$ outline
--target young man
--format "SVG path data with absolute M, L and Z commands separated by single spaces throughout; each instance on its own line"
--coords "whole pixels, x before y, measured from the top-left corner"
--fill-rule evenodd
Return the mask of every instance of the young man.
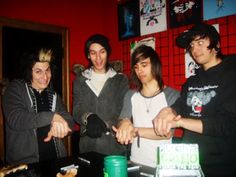
M 200 164 L 206 177 L 231 176 L 236 176 L 236 143 L 235 139 L 236 131 L 236 96 L 235 92 L 236 88 L 236 60 L 231 57 L 223 57 L 220 48 L 220 38 L 219 34 L 213 26 L 202 23 L 192 27 L 192 28 L 178 36 L 176 41 L 179 46 L 186 49 L 195 61 L 200 65 L 200 69 L 197 70 L 196 75 L 189 78 L 183 86 L 181 96 L 172 107 L 163 109 L 156 117 L 153 122 L 155 130 L 158 134 L 165 135 L 169 133 L 171 128 L 180 127 L 185 129 L 184 135 L 182 139 L 183 143 L 195 143 L 199 145 L 200 159 Z
M 73 114 L 75 121 L 81 125 L 81 135 L 79 144 L 80 148 L 80 153 L 84 153 L 93 151 L 98 153 L 107 155 L 114 154 L 122 154 L 126 153 L 126 147 L 119 144 L 109 131 L 110 131 L 112 125 L 116 125 L 122 108 L 124 96 L 128 89 L 128 79 L 124 74 L 116 72 L 109 64 L 109 58 L 111 53 L 111 49 L 108 38 L 100 34 L 95 34 L 88 38 L 85 44 L 85 54 L 89 62 L 89 67 L 80 74 L 77 75 L 73 83 Z
M 57 158 L 61 158 L 66 156 L 64 144 L 62 138 L 67 136 L 73 126 L 73 121 L 71 115 L 66 109 L 59 95 L 51 88 L 51 80 L 53 73 L 51 69 L 53 66 L 52 60 L 53 58 L 52 51 L 44 48 L 31 51 L 24 56 L 25 65 L 22 69 L 23 79 L 13 80 L 6 89 L 3 96 L 3 111 L 5 116 L 6 140 L 6 161 L 10 164 L 33 163 L 51 160 L 55 160 Z
M 127 92 L 124 101 L 124 105 L 120 117 L 122 120 L 118 123 L 117 130 L 114 126 L 113 129 L 116 133 L 117 140 L 122 144 L 132 143 L 131 148 L 131 155 L 130 159 L 134 162 L 142 165 L 155 168 L 157 164 L 157 145 L 165 143 L 171 143 L 171 133 L 166 137 L 161 137 L 156 135 L 153 128 L 152 120 L 160 110 L 164 107 L 171 106 L 180 94 L 177 91 L 169 87 L 166 87 L 163 82 L 161 69 L 161 62 L 155 50 L 150 47 L 142 45 L 135 49 L 132 55 L 132 72 L 131 76 L 137 89 L 136 91 L 131 91 Z

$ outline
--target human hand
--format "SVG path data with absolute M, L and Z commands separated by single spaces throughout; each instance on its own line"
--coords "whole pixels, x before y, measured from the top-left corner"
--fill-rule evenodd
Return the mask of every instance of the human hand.
M 115 126 L 112 126 L 113 131 L 116 133 L 116 137 L 118 142 L 122 144 L 125 144 L 126 145 L 130 143 L 133 143 L 134 138 L 137 136 L 137 130 L 133 125 L 129 119 L 123 119 L 119 124 L 117 129 Z
M 179 116 L 176 116 L 176 113 L 172 108 L 168 107 L 167 108 L 163 108 L 153 120 L 153 124 L 154 128 L 156 134 L 160 136 L 168 136 L 170 134 L 171 130 L 171 128 L 175 128 L 177 126 L 176 121 L 178 121 L 181 117 L 179 119 Z
M 48 136 L 43 140 L 46 142 L 50 141 L 53 138 L 51 137 L 63 138 L 68 135 L 68 133 L 72 131 L 69 127 L 67 122 L 63 119 L 63 117 L 56 113 L 55 112 L 53 119 L 52 118 L 51 128 L 49 132 L 48 131 Z
M 105 133 L 107 131 L 107 127 L 105 123 L 102 119 L 97 116 L 97 114 L 92 114 L 87 117 L 87 121 L 86 132 L 89 137 L 94 138 L 98 138 L 102 136 L 102 133 Z

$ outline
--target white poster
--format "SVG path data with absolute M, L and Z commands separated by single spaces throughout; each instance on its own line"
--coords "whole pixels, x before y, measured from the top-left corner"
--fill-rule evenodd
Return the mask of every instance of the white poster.
M 152 47 L 155 51 L 155 38 L 153 37 L 148 37 L 150 38 L 146 38 L 139 41 L 132 42 L 130 45 L 131 46 L 131 50 L 130 54 L 132 55 L 133 52 L 135 48 L 136 48 L 141 45 L 146 45 Z
M 190 53 L 185 53 L 185 78 L 187 78 L 193 75 L 195 75 L 195 70 L 199 68 L 199 66 L 192 58 L 189 54 Z M 219 24 L 214 24 L 213 26 L 215 27 L 218 32 L 219 32 Z
M 140 32 L 141 36 L 148 34 L 159 32 L 167 30 L 166 5 L 166 0 L 140 0 Z
M 195 70 L 199 68 L 199 67 L 189 54 L 190 53 L 186 53 L 185 56 L 185 78 L 187 78 L 193 75 L 195 75 Z

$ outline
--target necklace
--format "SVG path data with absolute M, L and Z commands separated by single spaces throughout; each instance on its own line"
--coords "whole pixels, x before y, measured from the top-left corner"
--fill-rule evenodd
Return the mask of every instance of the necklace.
M 146 107 L 146 113 L 148 113 L 149 115 L 150 109 L 150 108 L 153 97 L 151 98 L 144 98 L 144 100 Z M 147 99 L 148 101 L 150 99 L 149 103 L 147 103 Z
M 144 97 L 144 101 L 146 106 L 146 113 L 148 113 L 149 114 L 151 106 L 152 101 L 154 97 L 158 94 L 160 90 L 159 89 L 155 91 L 151 97 Z M 147 101 L 150 100 L 149 102 Z

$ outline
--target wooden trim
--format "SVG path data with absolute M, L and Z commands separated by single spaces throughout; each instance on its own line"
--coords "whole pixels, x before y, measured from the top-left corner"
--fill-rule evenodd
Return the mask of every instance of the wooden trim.
M 33 30 L 41 32 L 46 32 L 60 34 L 62 35 L 62 45 L 64 56 L 63 54 L 62 65 L 62 98 L 68 110 L 69 111 L 70 111 L 69 92 L 70 88 L 69 87 L 69 32 L 68 28 L 60 26 L 45 24 L 34 22 L 22 20 L 18 20 L 4 17 L 0 17 L 0 70 L 0 80 L 3 79 L 2 67 L 3 67 L 2 63 L 3 57 L 3 47 L 2 28 L 5 26 L 23 29 L 29 30 Z M 4 148 L 4 144 L 1 142 L 4 142 L 3 137 L 0 137 L 0 158 L 4 160 L 4 150 L 1 148 Z M 66 147 L 68 151 L 68 154 L 71 155 L 71 139 L 70 137 L 65 140 L 67 143 L 66 142 Z M 3 122 L 3 117 L 1 109 L 0 112 L 0 122 Z M 3 127 L 0 123 L 0 131 L 3 131 Z

